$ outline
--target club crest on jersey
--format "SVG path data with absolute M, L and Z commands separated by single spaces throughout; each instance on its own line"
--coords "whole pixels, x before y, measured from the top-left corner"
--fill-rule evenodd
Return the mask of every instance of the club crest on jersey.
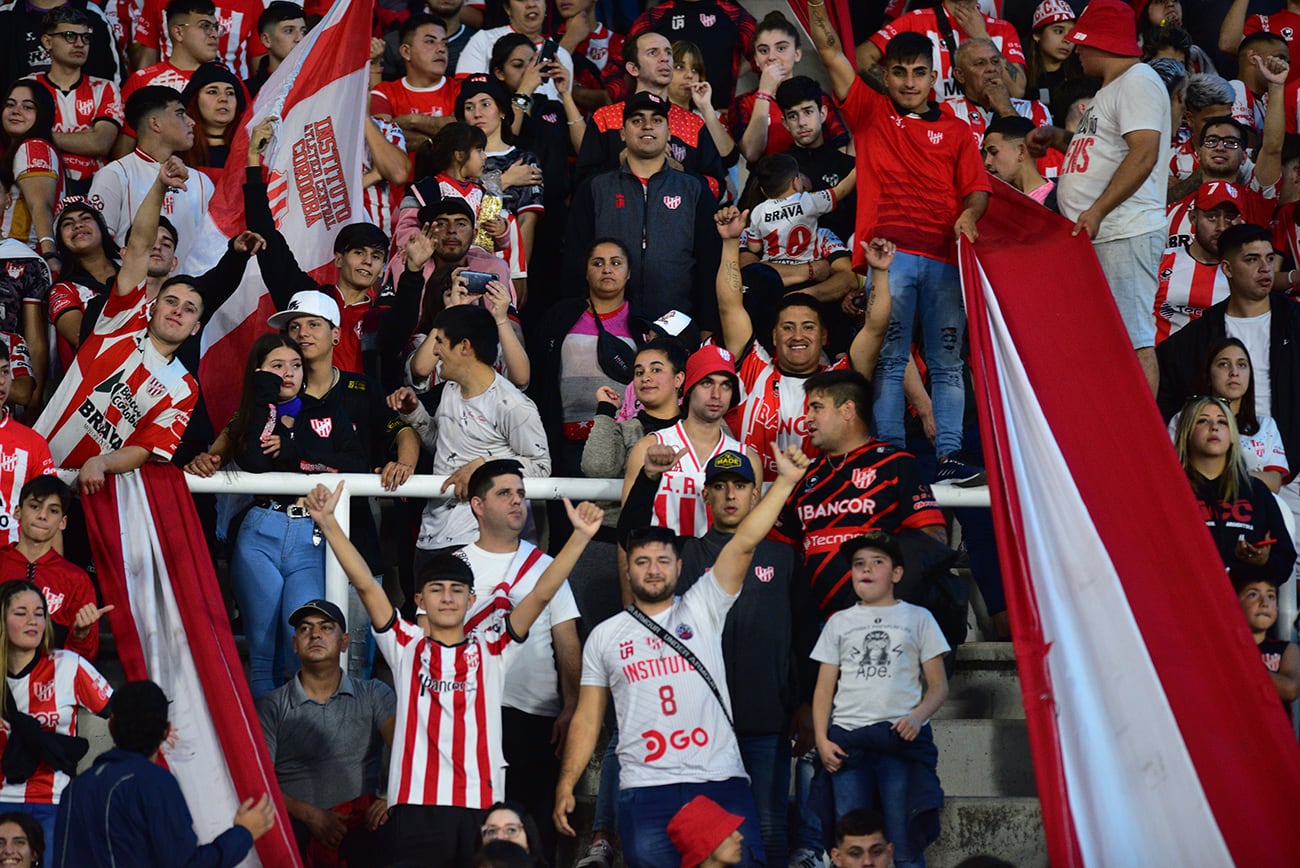
M 166 386 L 155 377 L 151 377 L 144 386 L 149 397 L 156 399 L 162 396 L 166 391 Z
M 671 19 L 671 28 L 674 30 L 679 30 L 685 27 L 685 15 L 673 15 Z
M 468 671 L 476 670 L 480 664 L 480 653 L 477 645 L 471 645 L 466 649 L 465 656 L 465 661 Z
M 664 196 L 663 199 L 664 205 L 670 210 L 675 210 L 680 206 L 682 199 L 680 195 L 676 196 Z
M 558 122 L 558 116 L 554 113 L 546 113 L 542 115 L 542 119 L 547 123 L 554 124 Z
M 48 682 L 39 682 L 32 685 L 33 691 L 37 699 L 41 702 L 49 702 L 54 698 L 55 692 L 55 685 L 53 681 Z
M 702 26 L 708 28 L 713 26 L 716 22 L 716 14 L 708 14 L 700 13 L 699 18 Z
M 52 615 L 60 610 L 65 599 L 67 593 L 55 593 L 47 591 L 45 594 L 47 607 L 47 614 Z
M 692 638 L 694 634 L 692 628 L 688 625 L 684 623 L 681 623 L 676 626 L 675 632 L 678 637 L 683 640 L 688 640 Z
M 856 488 L 863 489 L 868 487 L 875 481 L 877 474 L 875 468 L 860 469 L 853 470 L 852 479 L 852 483 Z
M 95 104 L 93 99 L 91 100 L 76 100 L 76 112 L 81 115 L 87 115 L 94 111 Z
M 772 581 L 774 577 L 774 566 L 766 566 L 764 567 L 755 567 L 754 570 L 756 576 L 762 583 L 768 583 Z
M 943 133 L 935 130 L 927 130 L 927 136 L 932 145 L 936 145 L 940 144 L 943 138 Z
M 311 419 L 310 423 L 313 430 L 317 435 L 323 438 L 328 438 L 332 430 L 332 417 L 317 419 Z
M 676 141 L 670 140 L 668 144 L 668 153 L 671 157 L 679 162 L 684 162 L 686 158 L 686 148 L 684 144 Z
M 1284 40 L 1290 42 L 1294 36 L 1294 32 L 1293 28 L 1287 27 L 1281 28 L 1280 34 Z
M 16 280 L 20 279 L 26 270 L 25 264 L 13 261 L 6 262 L 6 270 L 11 279 Z

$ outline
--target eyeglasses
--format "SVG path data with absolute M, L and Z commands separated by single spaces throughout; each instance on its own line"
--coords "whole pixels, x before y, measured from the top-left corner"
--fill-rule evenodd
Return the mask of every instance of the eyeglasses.
M 482 839 L 486 842 L 499 838 L 508 839 L 512 839 L 517 837 L 523 833 L 523 826 L 516 824 L 508 824 L 500 827 L 492 826 L 485 826 L 481 828 Z
M 86 45 L 91 44 L 92 34 L 90 31 L 81 32 L 75 31 L 68 30 L 49 33 L 49 35 L 60 37 L 67 43 L 71 45 L 80 43 Z
M 1243 143 L 1241 139 L 1229 137 L 1213 136 L 1206 136 L 1202 141 L 1202 146 L 1212 149 L 1221 147 L 1227 150 L 1237 150 L 1243 148 Z
M 206 19 L 195 22 L 185 22 L 181 27 L 192 26 L 196 26 L 206 35 L 214 35 L 221 36 L 226 34 L 229 30 L 221 23 Z

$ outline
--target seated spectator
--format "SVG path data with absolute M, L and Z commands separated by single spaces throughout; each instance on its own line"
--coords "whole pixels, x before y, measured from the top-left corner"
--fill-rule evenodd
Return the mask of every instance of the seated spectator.
M 110 163 L 95 174 L 90 193 L 90 202 L 100 210 L 113 239 L 120 245 L 124 244 L 127 230 L 146 197 L 150 194 L 158 174 L 158 166 L 174 155 L 179 159 L 194 144 L 194 120 L 187 115 L 178 88 L 151 86 L 137 89 L 126 101 L 126 120 L 138 139 L 134 151 Z M 190 267 L 189 250 L 207 228 L 205 221 L 214 190 L 212 180 L 200 173 L 189 173 L 184 187 L 165 190 L 163 209 L 177 236 L 176 257 L 182 269 Z
M 25 341 L 21 335 L 14 333 L 0 332 L 0 344 L 3 348 L 4 355 L 0 357 L 1 362 L 7 357 L 9 369 L 6 381 L 8 388 L 8 394 L 0 397 L 6 408 L 13 404 L 14 409 L 24 408 L 30 404 L 35 393 L 35 379 L 33 375 L 31 357 Z
M 1151 41 L 1157 32 L 1165 28 L 1180 28 L 1184 26 L 1182 0 L 1135 0 L 1131 4 L 1136 17 L 1137 29 L 1140 44 L 1144 46 Z M 1216 69 L 1207 52 L 1197 44 L 1189 44 L 1187 66 L 1190 73 L 1196 74 L 1216 75 Z
M 681 864 L 684 868 L 719 868 L 723 866 L 741 864 L 744 854 L 744 836 L 739 832 L 745 818 L 731 813 L 707 796 L 699 795 L 682 807 L 669 821 L 667 829 L 669 838 L 682 857 Z
M 1042 0 L 1034 10 L 1031 24 L 1033 45 L 1028 56 L 1026 97 L 1051 105 L 1053 91 L 1067 78 L 1079 74 L 1077 60 L 1072 61 L 1074 45 L 1066 39 L 1078 16 L 1066 0 Z
M 1240 605 L 1271 681 L 1289 718 L 1292 704 L 1300 694 L 1300 647 L 1285 638 L 1275 638 L 1269 635 L 1278 618 L 1278 604 L 1279 586 L 1269 581 L 1248 580 L 1234 583 Z
M 299 5 L 288 0 L 271 0 L 259 16 L 257 23 L 258 37 L 266 53 L 252 64 L 254 71 L 243 81 L 251 100 L 255 99 L 260 89 L 297 44 L 306 36 L 307 28 L 302 9 Z
M 116 81 L 85 74 L 93 35 L 91 15 L 72 4 L 54 8 L 46 15 L 41 43 L 50 55 L 50 70 L 32 76 L 46 88 L 56 103 L 52 139 L 63 160 L 65 193 L 82 196 L 88 191 L 93 174 L 103 167 L 124 120 L 123 108 Z
M 955 116 L 969 124 L 978 148 L 989 124 L 994 118 L 1021 117 L 1029 119 L 1036 126 L 1051 125 L 1052 118 L 1047 106 L 1038 100 L 1011 98 L 1004 76 L 1005 62 L 990 39 L 972 39 L 962 42 L 954 56 L 954 77 L 961 88 L 960 94 L 945 102 L 945 108 L 951 109 Z M 1064 156 L 1053 153 L 1041 158 L 1038 170 L 1044 174 L 1058 174 Z
M 1236 49 L 1238 78 L 1229 82 L 1236 96 L 1231 115 L 1257 131 L 1263 131 L 1269 83 L 1261 73 L 1266 67 L 1256 62 L 1255 57 L 1272 58 L 1290 63 L 1290 52 L 1285 38 L 1280 34 L 1260 31 L 1244 38 Z M 1288 83 L 1291 77 L 1288 70 Z
M 1142 40 L 1142 62 L 1148 62 L 1158 59 L 1173 59 L 1185 67 L 1189 66 L 1192 43 L 1191 35 L 1180 27 L 1166 24 L 1152 29 Z
M 193 73 L 201 64 L 216 61 L 221 55 L 219 41 L 223 31 L 213 0 L 169 0 L 165 9 L 165 37 L 156 34 L 159 22 L 148 20 L 142 15 L 135 23 L 134 40 L 147 39 L 152 42 L 153 58 L 148 64 L 140 64 L 123 85 L 122 98 L 127 101 L 140 88 L 151 86 L 164 86 L 179 92 L 185 87 Z M 162 59 L 157 53 L 163 45 L 169 46 L 168 56 Z M 128 110 L 127 126 L 134 132 L 136 125 L 131 121 Z
M 378 830 L 387 820 L 387 801 L 379 796 L 381 761 L 385 745 L 392 746 L 396 697 L 390 687 L 379 680 L 351 678 L 340 666 L 341 655 L 349 646 L 345 614 L 331 602 L 315 598 L 294 609 L 287 620 L 293 631 L 293 650 L 302 667 L 289 682 L 257 700 L 257 712 L 297 841 L 306 864 L 323 864 L 335 857 L 356 865 L 377 863 L 386 849 Z
M 1181 62 L 1167 58 L 1158 58 L 1147 63 L 1154 70 L 1164 83 L 1169 96 L 1172 137 L 1172 144 L 1176 146 L 1178 142 L 1179 130 L 1185 111 L 1185 98 L 1187 87 L 1187 75 L 1185 67 Z
M 95 759 L 92 769 L 72 783 L 60 805 L 53 867 L 111 866 L 116 860 L 113 854 L 128 854 L 150 865 L 206 865 L 230 868 L 242 862 L 257 840 L 274 826 L 276 811 L 269 794 L 263 793 L 255 804 L 252 797 L 245 799 L 236 813 L 233 825 L 209 844 L 199 845 L 186 799 L 172 774 L 157 762 L 170 727 L 167 696 L 151 681 L 134 681 L 124 686 L 115 696 L 109 726 L 115 746 Z
M 197 382 L 175 355 L 179 347 L 199 330 L 204 301 L 191 276 L 181 275 L 164 282 L 154 302 L 148 300 L 146 278 L 165 190 L 194 182 L 178 157 L 170 157 L 160 168 L 138 211 L 111 297 L 90 336 L 84 339 L 76 360 L 35 425 L 37 432 L 48 439 L 57 466 L 81 469 L 78 478 L 82 494 L 94 494 L 103 487 L 105 474 L 129 472 L 152 460 L 170 461 L 186 430 L 198 396 Z
M 481 831 L 480 853 L 493 841 L 508 841 L 522 848 L 542 862 L 547 862 L 537 852 L 537 843 L 542 839 L 536 820 L 519 803 L 507 800 L 494 803 L 486 810 Z
M 623 53 L 623 35 L 615 32 L 596 17 L 596 0 L 556 0 L 556 12 L 561 20 L 554 33 L 561 47 L 568 51 L 574 60 L 574 99 L 583 111 L 587 113 L 612 101 L 603 84 L 606 70 L 622 72 L 620 64 Z
M 571 287 L 584 286 L 585 254 L 598 234 L 618 238 L 627 249 L 641 251 L 628 279 L 627 297 L 641 316 L 654 319 L 672 309 L 683 312 L 708 325 L 714 318 L 713 282 L 718 262 L 717 237 L 711 226 L 716 197 L 699 178 L 673 168 L 668 162 L 670 115 L 669 102 L 648 91 L 638 91 L 625 103 L 604 108 L 593 116 L 593 121 L 603 113 L 617 108 L 624 113 L 622 139 L 627 152 L 626 162 L 619 168 L 597 174 L 582 183 L 573 198 L 566 241 L 568 261 L 565 283 Z
M 539 858 L 534 856 L 522 847 L 510 841 L 495 840 L 482 845 L 473 857 L 472 868 L 538 868 L 543 864 Z
M 834 845 L 830 852 L 832 863 L 838 868 L 879 865 L 886 868 L 894 864 L 895 847 L 886 837 L 884 819 L 877 812 L 859 809 L 842 814 L 836 822 L 834 829 Z
M 253 57 L 263 52 L 263 46 L 257 36 L 256 24 L 265 7 L 261 0 L 222 0 L 210 10 L 197 6 L 190 6 L 190 14 L 211 12 L 219 26 L 212 31 L 217 40 L 215 60 L 233 72 L 240 79 L 247 78 L 251 72 Z M 131 45 L 128 51 L 135 69 L 144 69 L 161 61 L 174 60 L 178 51 L 172 7 L 176 0 L 143 0 L 141 13 L 134 20 Z
M 20 336 L 27 346 L 27 363 L 34 380 L 33 389 L 27 402 L 35 413 L 43 404 L 49 353 L 44 309 L 50 291 L 51 269 L 48 263 L 56 257 L 43 257 L 23 242 L 11 238 L 0 240 L 0 333 Z M 21 360 L 15 356 L 10 361 L 16 366 Z
M 0 228 L 0 237 L 17 239 L 40 252 L 56 271 L 59 267 L 53 237 L 53 211 L 62 194 L 62 161 L 53 144 L 54 101 L 46 88 L 30 80 L 25 79 L 13 83 L 4 92 L 3 119 L 0 123 L 0 154 L 3 154 L 5 177 L 12 179 Z
M 1234 416 L 1229 407 L 1218 398 L 1204 397 L 1190 400 L 1183 406 L 1175 433 L 1175 447 L 1214 543 L 1234 584 L 1252 579 L 1264 580 L 1279 585 L 1290 577 L 1296 558 L 1296 550 L 1284 523 L 1277 501 L 1265 483 L 1247 473 Z
M 747 163 L 756 163 L 764 156 L 780 152 L 790 146 L 790 139 L 782 125 L 777 111 L 775 94 L 779 86 L 794 75 L 794 68 L 802 58 L 799 31 L 780 11 L 772 11 L 758 24 L 754 32 L 754 58 L 759 76 L 758 89 L 736 97 L 730 112 L 731 125 Z M 833 114 L 832 137 L 838 140 L 846 138 L 841 122 Z
M 402 129 L 409 151 L 413 153 L 451 121 L 457 99 L 456 84 L 448 74 L 445 25 L 439 20 L 430 15 L 416 15 L 407 20 L 400 30 L 401 45 L 399 51 L 406 68 L 406 75 L 398 80 L 381 82 L 370 93 L 370 113 L 380 119 L 393 121 Z
M 17 516 L 21 501 L 21 490 L 38 475 L 53 473 L 55 468 L 47 442 L 27 426 L 13 419 L 8 409 L 7 394 L 12 380 L 11 363 L 7 347 L 0 343 L 0 453 L 12 457 L 12 461 L 0 463 L 0 543 L 16 543 L 19 539 Z
M 690 0 L 668 0 L 649 7 L 635 19 L 627 31 L 627 44 L 644 33 L 653 32 L 673 41 L 684 40 L 699 46 L 706 60 L 707 80 L 713 84 L 713 105 L 718 112 L 725 112 L 733 99 L 743 63 L 752 59 L 754 51 L 755 20 L 743 3 L 736 0 L 713 0 L 706 15 Z M 610 89 L 611 98 L 617 103 L 631 95 L 614 81 L 606 83 L 616 85 Z M 624 61 L 631 59 L 625 49 Z
M 1239 435 L 1242 454 L 1248 474 L 1264 482 L 1274 494 L 1279 491 L 1284 480 L 1291 476 L 1290 465 L 1276 421 L 1270 415 L 1256 414 L 1254 373 L 1246 346 L 1237 338 L 1221 338 L 1210 345 L 1198 386 L 1200 393 L 1216 398 L 1226 404 L 1233 414 Z M 1176 435 L 1180 415 L 1176 413 L 1168 424 L 1171 437 Z
M 929 721 L 947 698 L 948 688 L 943 658 L 951 650 L 931 612 L 895 598 L 894 588 L 904 575 L 902 551 L 892 534 L 876 531 L 846 541 L 838 548 L 842 558 L 850 563 L 853 588 L 859 603 L 829 616 L 811 656 L 821 664 L 813 700 L 813 716 L 818 754 L 831 779 L 836 817 L 864 807 L 882 811 L 887 835 L 894 843 L 897 865 L 924 866 L 924 850 L 934 838 L 917 834 L 918 816 L 942 808 L 942 795 L 937 776 L 937 754 Z M 918 792 L 916 766 L 925 771 Z
M 1216 182 L 1233 186 L 1239 194 L 1236 198 L 1238 210 L 1247 222 L 1262 223 L 1271 211 L 1281 167 L 1281 134 L 1271 135 L 1269 151 L 1261 149 L 1259 162 L 1252 165 L 1246 154 L 1247 129 L 1235 120 L 1225 116 L 1212 119 L 1203 126 L 1198 151 L 1199 168 L 1188 180 L 1188 184 L 1181 184 L 1171 192 L 1179 193 L 1198 177 L 1203 180 L 1181 198 L 1171 202 L 1167 209 L 1169 240 L 1169 247 L 1184 246 L 1191 242 L 1193 232 L 1191 214 L 1200 191 L 1206 183 Z
M 200 170 L 215 182 L 219 177 L 228 157 L 231 144 L 243 115 L 246 102 L 244 88 L 240 80 L 226 68 L 216 63 L 205 63 L 196 70 L 182 92 L 181 98 L 186 108 L 187 116 L 193 120 L 197 129 L 193 145 L 182 156 L 187 165 Z
M 46 32 L 45 17 L 55 5 L 78 9 L 86 14 L 90 23 L 91 38 L 84 70 L 85 74 L 116 82 L 122 77 L 109 20 L 102 5 L 88 0 L 71 0 L 66 4 L 56 4 L 43 0 L 43 2 L 5 4 L 0 9 L 0 83 L 12 82 L 34 73 L 44 72 L 50 68 L 51 58 L 41 39 Z
M 1248 191 L 1226 182 L 1209 182 L 1202 185 L 1191 211 L 1192 239 L 1187 245 L 1167 248 L 1161 260 L 1154 310 L 1156 321 L 1156 345 L 1202 315 L 1206 309 L 1226 299 L 1229 293 L 1227 279 L 1220 266 L 1219 239 L 1226 228 L 1243 223 L 1242 208 L 1249 209 Z
M 546 3 L 541 0 L 504 0 L 503 6 L 508 23 L 502 26 L 482 30 L 474 35 L 464 47 L 455 68 L 455 75 L 462 76 L 489 72 L 489 63 L 494 45 L 499 38 L 511 33 L 519 33 L 528 38 L 536 48 L 542 49 L 549 42 L 548 57 L 553 57 L 567 72 L 569 80 L 573 81 L 574 63 L 571 54 L 554 39 L 547 40 L 543 33 L 546 15 Z M 560 96 L 553 82 L 544 80 L 536 90 L 553 100 L 559 100 Z
M 960 44 L 971 38 L 989 38 L 1004 58 L 1007 87 L 1012 97 L 1024 98 L 1026 89 L 1025 57 L 1017 32 L 1009 22 L 984 14 L 979 0 L 946 0 L 933 8 L 917 9 L 901 16 L 857 46 L 857 64 L 859 68 L 870 71 L 887 57 L 887 42 L 905 31 L 929 38 L 933 54 L 927 66 L 938 74 L 929 98 L 936 98 L 941 101 L 955 97 L 959 91 L 954 75 L 955 53 Z M 879 71 L 869 73 L 879 78 Z M 941 24 L 938 16 L 943 16 L 945 22 Z
M 735 166 L 739 157 L 735 140 L 726 128 L 712 104 L 712 86 L 707 80 L 705 63 L 699 47 L 687 41 L 677 41 L 672 44 L 672 51 L 674 74 L 666 94 L 672 106 L 694 113 L 702 119 L 719 152 L 723 165 L 728 168 Z
M 0 850 L 15 868 L 36 868 L 44 864 L 45 848 L 45 833 L 40 824 L 29 814 L 19 811 L 0 812 Z
M 55 220 L 56 250 L 63 267 L 59 281 L 50 288 L 47 305 L 49 322 L 56 330 L 60 367 L 67 369 L 80 343 L 80 336 L 87 303 L 97 296 L 108 293 L 117 271 L 121 253 L 110 232 L 98 207 L 83 197 L 69 197 L 61 202 Z
M 412 14 L 426 13 L 443 22 L 446 34 L 446 73 L 451 76 L 456 70 L 461 52 L 479 28 L 462 19 L 462 12 L 466 5 L 465 0 L 426 0 L 422 9 L 412 9 Z M 401 36 L 400 29 L 390 30 L 383 35 L 384 47 L 382 58 L 382 79 L 390 82 L 406 75 L 405 62 L 400 53 Z
M 54 547 L 65 527 L 72 493 L 60 479 L 52 474 L 35 476 L 23 486 L 14 511 L 18 526 L 17 543 L 0 548 L 0 581 L 24 580 L 37 584 L 50 607 L 46 613 L 53 626 L 53 646 L 75 652 L 90 661 L 95 661 L 99 648 L 98 620 L 114 606 L 99 607 L 89 575 L 82 569 L 66 559 Z
M 784 265 L 811 263 L 817 258 L 817 238 L 820 217 L 830 214 L 855 187 L 856 171 L 852 171 L 832 188 L 813 192 L 807 189 L 797 162 L 791 155 L 778 153 L 763 157 L 753 168 L 758 189 L 765 198 L 752 206 L 742 242 L 749 252 L 765 262 Z
M 855 168 L 855 158 L 844 150 L 850 140 L 837 113 L 833 116 L 830 101 L 817 82 L 806 76 L 795 76 L 780 83 L 775 93 L 776 104 L 780 111 L 782 128 L 791 142 L 786 151 L 795 158 L 814 191 L 833 188 Z M 851 192 L 841 199 L 834 212 L 824 216 L 819 225 L 829 229 L 846 245 L 853 243 L 855 215 L 857 211 L 856 192 Z M 775 128 L 769 128 L 769 135 L 775 142 Z M 836 119 L 829 127 L 832 117 Z
M 1034 127 L 1032 120 L 1018 116 L 1000 117 L 990 122 L 984 134 L 981 149 L 986 171 L 1013 186 L 1040 204 L 1050 208 L 1054 205 L 1055 182 L 1048 180 L 1039 172 L 1036 161 L 1030 156 L 1025 138 Z

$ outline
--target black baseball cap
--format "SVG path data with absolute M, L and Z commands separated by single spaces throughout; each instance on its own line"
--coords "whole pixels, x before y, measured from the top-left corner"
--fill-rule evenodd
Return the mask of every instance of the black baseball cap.
M 314 599 L 296 608 L 289 617 L 288 621 L 291 626 L 296 628 L 304 618 L 311 614 L 317 614 L 337 623 L 342 631 L 347 632 L 345 617 L 341 610 L 333 603 L 324 599 Z
M 904 563 L 902 551 L 895 535 L 883 531 L 875 530 L 846 541 L 840 546 L 839 553 L 846 560 L 851 562 L 857 551 L 866 548 L 876 549 L 883 552 L 889 556 L 895 566 L 903 567 Z
M 706 464 L 704 472 L 704 481 L 706 485 L 718 477 L 728 475 L 735 476 L 750 483 L 755 483 L 755 476 L 753 468 L 747 456 L 734 450 L 726 450 L 715 456 Z
M 669 116 L 669 104 L 668 100 L 648 91 L 637 91 L 624 102 L 623 117 L 624 124 L 629 117 L 638 111 L 649 110 L 666 118 Z

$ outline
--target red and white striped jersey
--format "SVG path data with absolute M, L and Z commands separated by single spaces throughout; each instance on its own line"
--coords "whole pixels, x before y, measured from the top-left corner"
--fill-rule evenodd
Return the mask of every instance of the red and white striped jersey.
M 249 58 L 266 52 L 256 34 L 257 21 L 265 6 L 258 0 L 218 0 L 215 5 L 216 17 L 222 29 L 218 42 L 217 60 L 229 68 L 242 80 L 250 77 Z M 142 14 L 134 21 L 133 42 L 159 51 L 161 60 L 168 60 L 172 53 L 165 20 L 166 0 L 144 0 Z
M 73 87 L 65 92 L 50 80 L 47 73 L 40 73 L 33 76 L 49 92 L 55 103 L 55 118 L 53 128 L 54 132 L 69 133 L 89 131 L 97 121 L 106 120 L 121 128 L 124 122 L 123 104 L 114 83 L 106 79 L 82 75 Z M 107 162 L 104 158 L 69 153 L 61 154 L 66 177 L 75 180 L 87 180 Z
M 581 686 L 607 687 L 611 692 L 621 738 L 618 747 L 621 789 L 683 783 L 698 783 L 748 777 L 728 717 L 731 711 L 721 639 L 727 613 L 740 594 L 729 596 L 721 589 L 710 569 L 667 609 L 650 617 L 682 642 L 703 665 L 720 690 L 721 702 L 691 665 L 625 610 L 604 621 L 592 631 L 584 650 Z
M 29 178 L 54 178 L 56 185 L 52 201 L 58 202 L 63 196 L 62 170 L 60 155 L 51 143 L 43 139 L 33 138 L 22 142 L 13 153 L 11 165 L 14 183 L 9 193 L 7 206 L 4 211 L 0 237 L 13 238 L 35 247 L 37 242 L 36 228 L 31 213 L 17 182 Z
M 170 461 L 185 431 L 198 396 L 198 385 L 180 361 L 163 357 L 147 334 L 149 302 L 144 281 L 127 295 L 110 295 L 91 335 L 83 342 L 73 363 L 34 428 L 49 441 L 52 454 L 60 467 L 79 468 L 92 457 L 127 446 L 142 446 L 155 457 Z
M 1231 114 L 1233 118 L 1259 132 L 1263 130 L 1264 119 L 1268 101 L 1266 92 L 1261 96 L 1257 96 L 1250 91 L 1241 80 L 1233 80 L 1228 83 L 1233 87 L 1235 97 Z
M 122 104 L 138 89 L 145 86 L 163 86 L 170 87 L 178 91 L 183 91 L 192 75 L 192 71 L 179 69 L 165 60 L 134 72 L 127 78 L 122 88 Z M 128 133 L 134 132 L 128 129 Z
M 834 210 L 837 201 L 832 189 L 810 192 L 802 192 L 778 199 L 768 199 L 752 208 L 749 223 L 740 242 L 745 245 L 761 241 L 763 260 L 783 264 L 805 263 L 815 260 L 814 240 L 818 233 L 818 217 Z
M 1195 201 L 1196 193 L 1193 193 L 1167 206 L 1167 216 L 1169 223 L 1169 238 L 1167 247 L 1185 247 L 1191 242 L 1193 234 L 1190 215 Z M 1274 212 L 1274 198 L 1260 193 L 1252 174 L 1252 186 L 1248 188 L 1237 187 L 1243 195 L 1239 209 L 1245 222 L 1262 223 Z
M 949 110 L 959 119 L 969 123 L 977 147 L 982 147 L 984 137 L 988 124 L 993 120 L 993 113 L 967 100 L 964 95 L 959 95 L 942 102 L 940 107 Z M 1051 125 L 1053 121 L 1050 111 L 1041 101 L 1011 98 L 1011 103 L 1017 114 L 1032 121 L 1037 126 Z M 1047 153 L 1036 161 L 1036 168 L 1044 178 L 1051 179 L 1058 177 L 1065 156 L 1059 152 L 1049 149 Z
M 624 37 L 610 29 L 602 22 L 597 22 L 595 29 L 583 40 L 574 47 L 573 57 L 584 57 L 602 73 L 608 63 L 622 64 L 622 48 Z M 565 24 L 561 23 L 554 34 L 558 42 L 565 32 Z
M 1300 202 L 1289 202 L 1277 205 L 1270 223 L 1273 235 L 1273 245 L 1276 250 L 1285 251 L 1290 257 L 1292 262 L 1300 262 L 1300 229 L 1297 225 L 1296 207 Z
M 33 376 L 31 358 L 28 346 L 24 338 L 17 333 L 0 331 L 0 343 L 3 343 L 8 350 L 11 376 L 15 379 L 26 376 Z
M 82 707 L 99 714 L 107 705 L 113 692 L 109 684 L 91 664 L 76 653 L 64 650 L 54 650 L 48 653 L 39 652 L 32 665 L 19 676 L 6 676 L 17 709 L 35 718 L 44 730 L 74 737 L 77 733 L 77 708 Z M 0 791 L 0 803 L 16 803 L 57 804 L 62 791 L 70 782 L 70 777 L 41 760 L 35 773 L 23 783 L 11 783 L 6 779 Z M 10 732 L 10 724 L 0 719 L 0 753 L 5 749 Z
M 35 476 L 55 473 L 56 466 L 52 459 L 48 445 L 44 439 L 29 427 L 12 419 L 8 412 L 3 412 L 0 422 L 0 541 L 17 542 L 18 528 L 15 513 L 22 487 Z
M 501 709 L 505 672 L 513 649 L 520 647 L 510 636 L 506 620 L 510 609 L 508 602 L 504 607 L 489 606 L 493 614 L 479 623 L 463 642 L 448 647 L 426 637 L 421 629 L 397 616 L 390 627 L 375 632 L 378 647 L 394 674 L 397 708 L 389 776 L 389 804 L 435 805 L 483 809 L 504 797 L 505 762 L 501 744 Z
M 377 183 L 363 190 L 363 206 L 370 221 L 380 228 L 388 237 L 392 237 L 395 226 L 395 216 L 398 210 L 403 189 L 402 185 L 393 185 L 382 179 Z M 406 141 L 403 133 L 398 125 L 392 122 L 372 117 L 382 136 L 393 145 L 405 151 Z M 372 169 L 374 162 L 373 155 L 367 146 L 365 153 L 366 157 L 362 169 L 363 175 Z
M 766 350 L 758 341 L 754 341 L 741 361 L 738 373 L 743 388 L 739 423 L 736 427 L 745 446 L 754 449 L 763 461 L 766 477 L 775 478 L 776 467 L 771 455 L 771 445 L 774 441 L 782 451 L 790 445 L 799 445 L 810 458 L 820 454 L 809 440 L 806 424 L 806 397 L 804 391 L 804 378 L 782 373 Z M 844 357 L 822 370 L 848 370 L 850 361 Z
M 703 498 L 704 484 L 704 468 L 710 459 L 724 451 L 732 450 L 744 454 L 744 448 L 738 440 L 721 431 L 718 442 L 709 454 L 698 457 L 685 432 L 682 421 L 652 434 L 658 443 L 670 446 L 677 451 L 685 449 L 685 454 L 671 470 L 664 472 L 661 476 L 653 507 L 653 525 L 669 528 L 682 537 L 702 537 L 709 529 L 707 509 Z
M 1212 305 L 1227 299 L 1229 292 L 1227 279 L 1217 264 L 1202 263 L 1193 258 L 1186 247 L 1166 249 L 1159 264 L 1159 281 L 1154 303 L 1154 311 L 1156 327 L 1155 341 L 1157 345 L 1200 316 Z

